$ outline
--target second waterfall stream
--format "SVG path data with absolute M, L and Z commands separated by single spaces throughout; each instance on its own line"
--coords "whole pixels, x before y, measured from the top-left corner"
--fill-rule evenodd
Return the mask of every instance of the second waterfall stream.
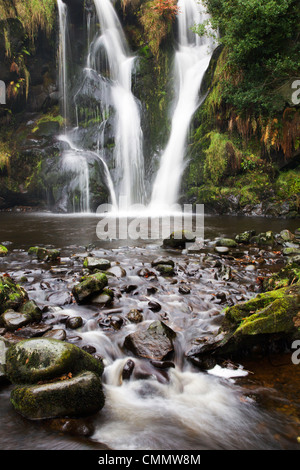
M 171 133 L 166 148 L 162 154 L 160 165 L 153 187 L 150 206 L 155 210 L 159 208 L 166 210 L 176 204 L 185 164 L 185 151 L 189 128 L 193 115 L 201 103 L 202 99 L 200 92 L 201 83 L 210 61 L 215 45 L 213 39 L 209 37 L 200 37 L 191 30 L 193 26 L 204 23 L 208 19 L 208 15 L 201 2 L 193 0 L 178 0 L 179 13 L 177 18 L 178 26 L 178 46 L 175 56 L 175 65 L 174 69 L 175 81 L 175 103 L 172 121 Z

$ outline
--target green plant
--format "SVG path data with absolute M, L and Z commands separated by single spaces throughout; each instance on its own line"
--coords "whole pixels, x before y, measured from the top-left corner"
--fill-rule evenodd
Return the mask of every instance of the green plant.
M 1 19 L 6 20 L 10 18 L 18 18 L 21 22 L 31 41 L 33 42 L 40 28 L 48 34 L 51 32 L 55 22 L 56 0 L 0 0 L 0 15 Z
M 149 47 L 154 56 L 158 58 L 159 54 L 159 50 L 161 43 L 171 30 L 172 23 L 175 19 L 178 12 L 178 8 L 175 0 L 155 0 L 143 4 L 139 13 L 139 20 L 144 29 L 144 33 Z

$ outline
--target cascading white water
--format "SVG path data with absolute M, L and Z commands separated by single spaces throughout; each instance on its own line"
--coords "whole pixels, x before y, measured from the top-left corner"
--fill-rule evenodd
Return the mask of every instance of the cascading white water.
M 57 0 L 59 15 L 59 48 L 58 52 L 59 58 L 59 89 L 61 94 L 62 112 L 64 120 L 65 129 L 66 131 L 66 124 L 68 116 L 68 107 L 67 78 L 67 30 L 68 26 L 67 15 L 67 7 L 62 0 Z
M 126 197 L 128 206 L 138 203 L 143 203 L 145 194 L 144 181 L 143 136 L 140 121 L 140 114 L 137 101 L 131 90 L 132 70 L 135 59 L 128 51 L 126 40 L 119 20 L 110 0 L 94 0 L 95 5 L 100 24 L 101 35 L 97 41 L 94 54 L 99 49 L 105 52 L 108 63 L 112 86 L 111 90 L 114 106 L 116 112 L 115 123 L 115 150 L 114 154 L 117 173 L 117 181 L 114 182 L 118 192 L 118 197 Z M 89 64 L 91 64 L 91 58 L 89 55 Z
M 155 210 L 167 209 L 177 202 L 180 183 L 184 168 L 185 149 L 191 118 L 201 102 L 201 98 L 199 95 L 201 83 L 208 66 L 214 47 L 212 38 L 201 38 L 191 31 L 191 27 L 204 22 L 208 17 L 204 6 L 195 0 L 179 0 L 178 5 L 180 10 L 178 16 L 178 49 L 175 56 L 176 91 L 177 103 L 173 115 L 171 133 L 166 149 L 162 155 L 159 169 L 153 187 L 150 207 Z
M 58 137 L 60 141 L 64 141 L 69 145 L 69 149 L 63 152 L 61 158 L 61 170 L 70 174 L 73 178 L 69 188 L 73 194 L 73 198 L 77 190 L 80 194 L 78 202 L 73 201 L 73 210 L 79 209 L 79 212 L 90 213 L 90 198 L 89 167 L 88 162 L 85 156 L 85 151 L 75 146 L 73 141 L 74 133 L 76 134 L 76 128 L 68 132 L 67 125 L 69 118 L 68 76 L 67 69 L 67 49 L 68 27 L 68 8 L 62 0 L 57 0 L 59 16 L 59 84 L 61 95 L 61 105 L 64 122 L 64 134 Z M 110 194 L 113 207 L 117 206 L 114 186 L 107 165 L 99 152 L 94 154 L 99 160 L 103 166 L 108 188 Z

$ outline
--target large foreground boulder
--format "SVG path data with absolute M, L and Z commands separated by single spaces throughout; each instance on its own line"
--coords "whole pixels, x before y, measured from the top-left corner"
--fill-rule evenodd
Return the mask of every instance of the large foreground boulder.
M 6 355 L 6 372 L 7 376 L 12 383 L 36 383 L 40 381 L 50 380 L 69 373 L 75 374 L 84 371 L 91 371 L 101 376 L 103 372 L 103 363 L 75 345 L 58 340 L 46 338 L 35 338 L 33 339 L 23 340 L 10 347 Z
M 101 379 L 103 368 L 102 360 L 97 359 L 75 345 L 51 338 L 39 338 L 20 341 L 6 350 L 5 376 L 13 383 L 18 385 L 11 391 L 11 402 L 15 409 L 25 417 L 29 419 L 45 419 L 72 416 L 81 417 L 96 413 L 104 407 L 105 401 Z
M 104 405 L 104 397 L 101 380 L 97 374 L 87 371 L 79 374 L 74 377 L 70 375 L 61 380 L 57 380 L 53 382 L 27 386 L 18 386 L 11 392 L 11 401 L 15 409 L 25 417 L 29 419 L 45 419 L 63 417 L 67 416 L 71 417 L 82 416 L 93 414 L 101 410 Z

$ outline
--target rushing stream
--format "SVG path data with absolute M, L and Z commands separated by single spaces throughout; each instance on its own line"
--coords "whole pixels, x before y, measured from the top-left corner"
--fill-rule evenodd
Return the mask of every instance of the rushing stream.
M 105 370 L 103 378 L 106 401 L 105 407 L 92 420 L 92 431 L 83 437 L 55 433 L 51 426 L 44 423 L 29 422 L 16 414 L 9 402 L 9 386 L 1 386 L 0 415 L 5 425 L 0 430 L 0 448 L 6 449 L 99 449 L 107 447 L 111 449 L 197 450 L 208 449 L 297 449 L 299 406 L 299 374 L 290 357 L 272 358 L 235 365 L 233 369 L 226 365 L 214 367 L 206 372 L 200 370 L 187 359 L 185 354 L 199 337 L 213 333 L 219 327 L 224 307 L 249 298 L 257 292 L 256 277 L 278 269 L 283 263 L 280 254 L 252 248 L 228 257 L 215 254 L 211 248 L 213 239 L 219 236 L 230 236 L 242 230 L 252 229 L 260 231 L 267 227 L 277 232 L 284 228 L 295 229 L 298 223 L 290 221 L 224 217 L 207 217 L 205 223 L 205 245 L 198 253 L 162 249 L 160 240 L 102 241 L 97 238 L 96 231 L 99 216 L 8 213 L 1 213 L 0 240 L 9 247 L 10 254 L 0 260 L 0 270 L 9 274 L 23 286 L 43 310 L 43 325 L 66 330 L 66 340 L 81 346 L 89 347 L 105 358 Z M 125 317 L 131 309 L 140 309 L 146 322 L 159 319 L 163 321 L 177 333 L 168 369 L 162 369 L 159 364 L 137 357 L 124 348 L 124 338 L 137 327 Z M 112 305 L 76 305 L 70 294 L 73 285 L 81 275 L 83 258 L 89 253 L 110 259 L 116 275 L 109 278 L 109 287 L 116 293 Z M 28 247 L 39 244 L 61 248 L 61 263 L 51 265 L 32 259 L 27 253 Z M 151 273 L 151 261 L 162 255 L 170 257 L 175 261 L 175 275 L 170 278 Z M 83 326 L 75 331 L 66 327 L 66 318 L 79 315 L 83 318 Z M 129 360 L 135 363 L 130 379 L 124 379 L 124 368 Z M 232 272 L 231 278 L 224 278 L 217 261 Z M 185 285 L 191 290 L 184 296 L 178 289 Z M 147 269 L 149 274 L 143 275 L 141 271 Z

